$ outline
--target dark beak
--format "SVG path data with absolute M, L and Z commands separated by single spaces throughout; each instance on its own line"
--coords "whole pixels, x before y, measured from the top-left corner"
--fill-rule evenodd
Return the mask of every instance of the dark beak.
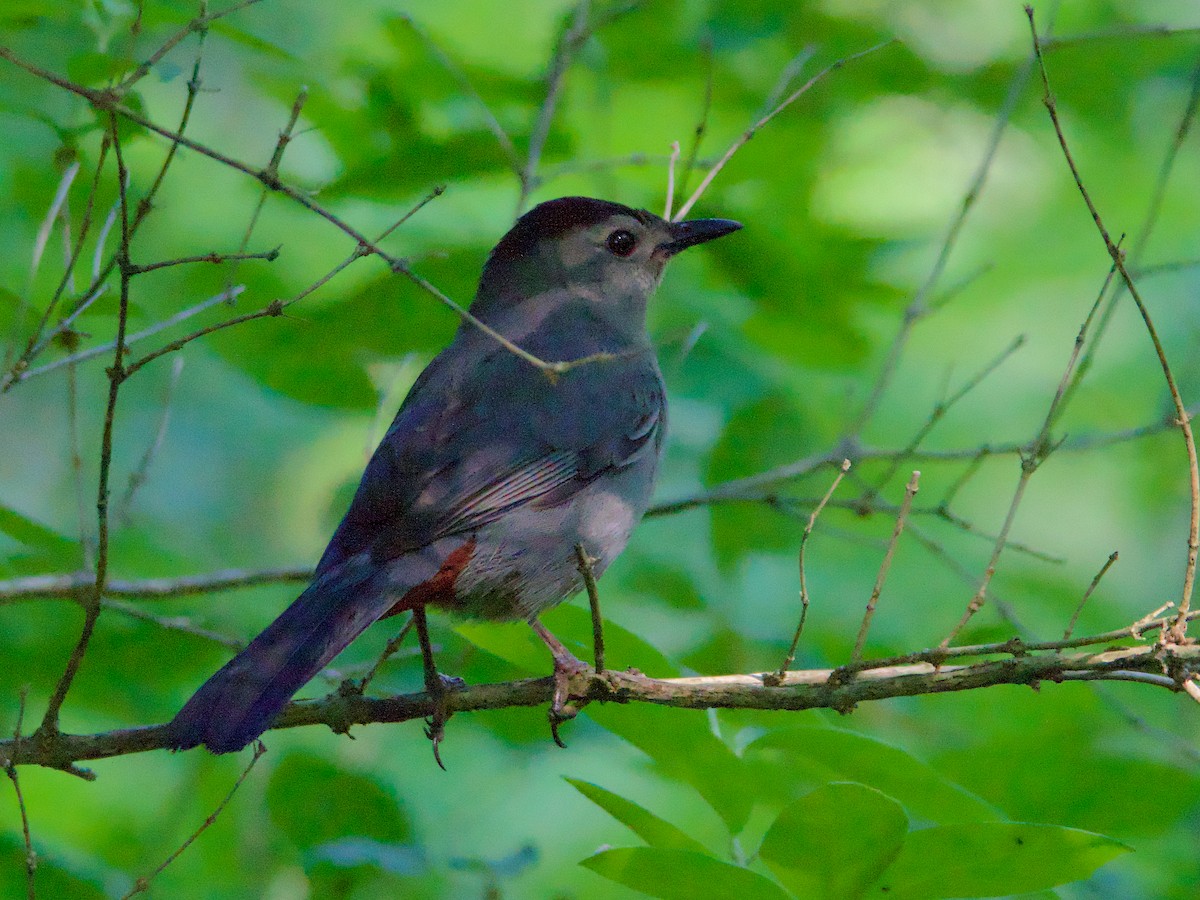
M 699 219 L 671 223 L 672 240 L 660 247 L 669 257 L 689 247 L 719 238 L 743 228 L 742 224 L 733 220 L 721 219 Z

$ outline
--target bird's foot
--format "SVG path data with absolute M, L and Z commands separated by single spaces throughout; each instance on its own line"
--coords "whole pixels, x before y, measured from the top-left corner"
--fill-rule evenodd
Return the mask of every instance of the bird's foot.
M 554 660 L 554 674 L 555 688 L 548 714 L 553 741 L 560 747 L 566 747 L 559 733 L 559 726 L 564 722 L 574 718 L 578 712 L 578 708 L 568 703 L 570 680 L 573 676 L 589 671 L 590 667 L 571 653 L 567 648 L 536 619 L 531 619 L 530 625 L 547 646 Z
M 435 672 L 436 678 L 426 682 L 426 691 L 433 702 L 433 713 L 425 719 L 425 736 L 431 741 L 434 758 L 439 767 L 445 772 L 446 768 L 440 756 L 440 745 L 445 736 L 445 724 L 452 714 L 448 700 L 449 692 L 466 686 L 464 679 Z
M 572 654 L 564 650 L 564 656 L 554 655 L 554 672 L 555 688 L 548 714 L 552 738 L 557 745 L 565 749 L 566 745 L 560 736 L 559 727 L 562 723 L 569 721 L 578 714 L 578 707 L 568 702 L 570 679 L 574 676 L 589 670 L 588 666 Z

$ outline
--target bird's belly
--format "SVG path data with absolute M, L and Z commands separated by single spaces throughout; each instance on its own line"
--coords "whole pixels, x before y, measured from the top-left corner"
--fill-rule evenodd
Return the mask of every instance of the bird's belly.
M 626 498 L 649 496 L 652 475 L 632 467 L 615 477 L 601 478 L 558 507 L 521 506 L 475 532 L 475 550 L 454 583 L 455 607 L 460 614 L 487 619 L 530 619 L 583 589 L 575 547 L 580 544 L 596 561 L 592 569 L 598 577 L 623 549 L 646 508 Z

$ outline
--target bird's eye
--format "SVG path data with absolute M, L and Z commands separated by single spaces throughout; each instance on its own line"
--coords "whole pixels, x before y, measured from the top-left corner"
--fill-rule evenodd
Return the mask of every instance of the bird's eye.
M 619 257 L 627 257 L 635 250 L 637 243 L 637 238 L 630 231 L 622 229 L 612 232 L 608 237 L 606 241 L 606 245 L 610 252 Z

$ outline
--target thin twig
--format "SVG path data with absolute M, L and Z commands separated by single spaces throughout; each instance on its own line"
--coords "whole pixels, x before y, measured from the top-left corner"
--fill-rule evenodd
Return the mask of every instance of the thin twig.
M 1026 6 L 1034 49 L 1038 60 L 1044 91 L 1043 102 L 1050 116 L 1058 140 L 1077 187 L 1092 216 L 1106 248 L 1141 316 L 1154 348 L 1175 408 L 1178 426 L 1184 438 L 1189 468 L 1191 505 L 1185 570 L 1176 620 L 1172 628 L 1172 638 L 1177 641 L 1185 640 L 1187 619 L 1196 575 L 1197 557 L 1200 552 L 1200 466 L 1187 408 L 1183 401 L 1154 324 L 1135 284 L 1127 269 L 1118 244 L 1114 243 L 1083 183 L 1061 127 L 1054 97 L 1050 88 L 1031 6 Z
M 187 634 L 204 639 L 236 651 L 242 650 L 246 645 L 244 641 L 234 637 L 197 626 L 184 616 L 159 616 L 142 609 L 138 606 L 117 600 L 106 600 L 101 601 L 102 608 L 135 619 L 153 624 L 163 629 Z
M 103 588 L 103 596 L 142 600 L 157 600 L 205 594 L 266 585 L 299 583 L 311 580 L 313 573 L 311 567 L 256 570 L 222 570 L 205 574 L 180 577 L 136 580 L 108 579 Z M 74 574 L 33 576 L 0 581 L 0 605 L 22 601 L 64 599 L 78 600 L 94 592 L 96 583 L 94 571 L 82 571 Z
M 24 351 L 14 365 L 11 371 L 15 372 L 28 366 L 38 350 L 44 332 L 64 292 L 72 289 L 72 277 L 76 263 L 82 251 L 84 243 L 90 231 L 96 198 L 102 178 L 110 142 L 107 132 L 102 139 L 97 162 L 80 223 L 79 231 L 74 243 L 73 249 L 66 260 L 63 274 L 40 319 L 29 338 Z
M 404 625 L 396 635 L 388 641 L 380 655 L 365 676 L 353 687 L 357 693 L 363 693 L 376 676 L 385 662 L 395 654 L 414 625 L 414 619 L 411 615 Z
M 293 103 L 287 123 L 280 133 L 270 159 L 263 173 L 263 185 L 239 244 L 239 252 L 245 252 L 252 237 L 267 199 L 272 189 L 269 185 L 269 181 L 278 180 L 279 170 L 285 150 L 290 143 L 303 108 L 307 100 L 308 92 L 307 87 L 301 87 Z M 235 280 L 239 264 L 235 262 L 227 274 L 226 289 L 230 288 Z
M 164 268 L 196 263 L 222 264 L 228 261 L 254 259 L 259 259 L 269 261 L 275 261 L 279 255 L 281 248 L 277 247 L 269 251 L 259 252 L 240 252 L 222 254 L 215 252 L 176 258 L 132 267 L 131 274 L 137 275 Z
M 582 543 L 577 543 L 575 547 L 577 567 L 583 579 L 588 596 L 592 623 L 595 671 L 602 674 L 605 670 L 605 655 L 603 635 L 603 627 L 598 590 L 592 566 L 599 560 L 587 553 Z
M 967 380 L 959 390 L 944 400 L 936 404 L 926 420 L 909 441 L 905 448 L 906 454 L 910 455 L 918 448 L 933 429 L 955 405 L 969 394 L 1023 346 L 1026 339 L 1024 335 L 1018 335 L 1006 348 L 972 377 Z M 882 490 L 891 480 L 907 457 L 897 456 L 890 464 L 882 476 L 875 479 L 875 486 L 872 493 Z
M 522 161 L 513 141 L 465 73 L 453 60 L 411 16 L 405 13 L 400 13 L 397 18 L 406 24 L 422 42 L 433 56 L 477 105 L 482 112 L 486 126 L 495 137 L 508 164 L 518 178 L 522 178 L 524 170 Z
M 692 138 L 679 180 L 678 190 L 681 195 L 686 193 L 691 176 L 698 163 L 699 150 L 707 131 L 713 101 L 715 74 L 713 39 L 711 33 L 706 33 L 702 37 L 700 47 L 705 69 L 705 91 L 700 115 L 692 134 Z M 666 217 L 669 221 L 671 216 Z
M 984 155 L 948 228 L 932 268 L 904 311 L 901 326 L 893 340 L 880 371 L 862 408 L 847 430 L 848 437 L 856 440 L 873 418 L 898 366 L 899 362 L 915 324 L 931 311 L 929 299 L 940 280 L 970 214 L 983 190 L 1005 131 L 1032 72 L 1034 63 L 1032 55 L 1016 73 L 1009 85 L 1008 92 L 994 123 Z
M 678 141 L 674 141 L 671 145 L 671 151 L 668 162 L 668 172 L 667 189 L 665 205 L 664 219 L 670 221 L 671 219 L 675 193 L 675 187 L 676 167 L 680 154 L 680 145 Z
M 751 126 L 735 141 L 721 158 L 706 174 L 690 197 L 676 212 L 674 217 L 676 221 L 683 219 L 707 189 L 716 176 L 736 153 L 743 146 L 762 128 L 827 75 L 856 60 L 860 59 L 894 43 L 894 39 L 877 44 L 867 49 L 836 60 L 811 78 Z
M 591 34 L 588 22 L 591 0 L 578 0 L 568 24 L 560 35 L 545 78 L 546 92 L 530 135 L 527 156 L 523 167 L 518 176 L 519 191 L 516 209 L 517 216 L 523 212 L 533 191 L 537 185 L 537 172 L 561 91 L 566 73 L 578 48 Z
M 245 291 L 245 285 L 238 285 L 229 291 L 224 291 L 199 303 L 180 311 L 174 315 L 134 334 L 123 337 L 121 344 L 126 349 L 132 345 L 181 323 L 215 306 L 228 303 Z M 93 359 L 116 349 L 118 343 L 114 340 L 76 353 L 24 372 L 16 380 L 0 384 L 0 394 L 14 384 L 52 372 L 63 367 Z M 131 374 L 142 364 L 134 364 L 126 374 Z
M 94 589 L 84 600 L 85 620 L 78 640 L 48 702 L 38 733 L 45 738 L 58 734 L 59 713 L 88 648 L 101 608 L 109 561 L 109 484 L 113 442 L 115 412 L 120 388 L 124 378 L 124 359 L 130 283 L 129 207 L 126 172 L 116 115 L 110 112 L 108 125 L 117 166 L 117 178 L 120 201 L 121 243 L 119 250 L 120 295 L 113 365 L 108 369 L 109 390 L 101 442 L 97 498 L 98 539 Z
M 1030 479 L 1049 455 L 1059 448 L 1050 441 L 1050 432 L 1067 397 L 1067 391 L 1076 370 L 1082 349 L 1086 342 L 1088 331 L 1112 275 L 1110 270 L 1101 289 L 1086 316 L 1075 339 L 1068 361 L 1038 432 L 1033 440 L 1021 453 L 1021 471 L 1002 527 L 996 538 L 992 553 L 977 590 L 957 624 L 939 645 L 943 649 L 949 646 L 971 619 L 984 605 L 988 589 L 1001 555 L 1008 543 L 1008 536 Z
M 1129 25 L 1095 30 L 1072 35 L 1042 39 L 1041 44 L 1042 51 L 1052 51 L 1084 43 L 1107 40 L 1122 40 L 1141 37 L 1170 37 L 1200 33 L 1200 25 L 1177 27 L 1165 25 Z
M 201 14 L 189 22 L 157 48 L 154 53 L 143 62 L 118 85 L 113 91 L 119 95 L 125 94 L 176 46 L 192 33 L 204 33 L 210 23 L 228 16 L 256 3 L 261 0 L 243 0 L 230 6 L 212 13 L 207 12 L 207 0 L 205 0 Z
M 1071 618 L 1064 632 L 1063 638 L 1069 640 L 1085 605 L 1109 569 L 1119 558 L 1118 551 L 1113 551 L 1101 568 L 1094 577 L 1084 593 Z
M 330 281 L 344 269 L 354 262 L 371 252 L 361 243 L 349 256 L 311 284 L 288 300 L 274 300 L 266 306 L 254 311 L 236 316 L 195 331 L 157 349 L 134 361 L 127 366 L 127 375 L 131 375 L 157 358 L 177 351 L 193 341 L 223 329 L 261 318 L 280 316 L 290 306 L 306 297 Z M 424 206 L 444 192 L 444 187 L 438 185 L 380 234 L 374 243 L 379 243 L 407 221 Z M 237 287 L 239 292 L 245 288 Z
M 266 750 L 265 745 L 260 741 L 256 741 L 251 759 L 230 790 L 213 811 L 204 821 L 183 843 L 149 874 L 138 878 L 132 889 L 123 896 L 122 900 L 126 900 L 149 889 L 150 882 L 170 865 L 206 830 L 211 827 L 230 802 Z
M 850 459 L 845 459 L 830 486 L 814 509 L 801 536 L 798 553 L 799 589 L 801 612 L 790 646 L 778 670 L 774 675 L 777 683 L 782 683 L 786 673 L 793 663 L 806 620 L 810 604 L 807 583 L 805 561 L 806 546 L 814 528 L 818 517 L 851 466 Z
M 892 562 L 898 541 L 904 529 L 905 523 L 914 498 L 919 488 L 920 470 L 914 470 L 905 490 L 905 495 L 890 539 L 860 625 L 851 658 L 854 663 L 860 660 L 870 626 Z
M 175 361 L 164 392 L 162 406 L 153 438 L 146 448 L 136 468 L 130 473 L 126 489 L 117 510 L 117 520 L 123 524 L 128 524 L 133 502 L 137 492 L 147 479 L 150 468 L 165 439 L 170 419 L 170 414 L 175 391 L 182 372 L 184 361 L 183 357 L 179 357 Z
M 35 880 L 37 865 L 37 855 L 33 846 L 27 809 L 22 791 L 16 766 L 12 757 L 0 752 L 0 764 L 13 786 L 17 802 L 24 843 L 27 900 L 36 900 L 36 885 Z M 16 722 L 13 734 L 14 755 L 19 754 L 22 740 L 22 730 L 28 687 L 21 687 L 19 694 L 19 703 Z

